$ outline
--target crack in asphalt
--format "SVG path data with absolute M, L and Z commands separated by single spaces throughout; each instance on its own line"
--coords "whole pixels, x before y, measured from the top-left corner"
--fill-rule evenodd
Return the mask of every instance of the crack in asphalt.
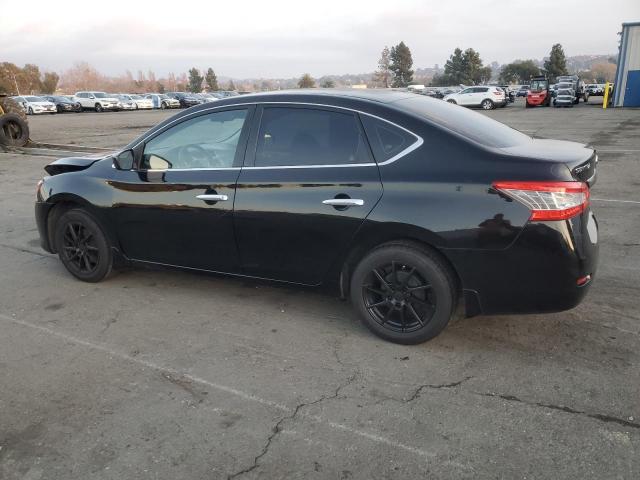
M 468 376 L 463 379 L 455 382 L 442 384 L 425 384 L 421 385 L 416 389 L 412 395 L 407 398 L 403 399 L 402 398 L 402 402 L 407 403 L 411 402 L 418 398 L 422 394 L 423 390 L 428 389 L 443 389 L 454 388 L 473 378 L 473 376 Z
M 355 381 L 360 372 L 356 371 L 342 384 L 337 387 L 331 395 L 323 395 L 319 398 L 310 402 L 305 402 L 297 405 L 291 414 L 281 417 L 274 426 L 271 433 L 261 451 L 254 459 L 251 465 L 237 472 L 227 476 L 227 480 L 231 480 L 248 473 L 252 471 L 258 467 L 261 459 L 267 454 L 274 440 L 282 431 L 281 425 L 286 421 L 295 419 L 296 417 L 303 408 L 318 404 L 325 401 L 337 398 L 342 390 Z
M 582 416 L 608 423 L 613 423 L 632 428 L 640 429 L 640 423 L 625 419 L 604 414 L 592 413 L 575 409 L 567 406 L 550 404 L 539 402 L 533 402 L 525 400 L 513 395 L 490 393 L 473 392 L 474 394 L 486 397 L 499 398 L 506 401 L 524 404 L 531 406 L 544 408 Z

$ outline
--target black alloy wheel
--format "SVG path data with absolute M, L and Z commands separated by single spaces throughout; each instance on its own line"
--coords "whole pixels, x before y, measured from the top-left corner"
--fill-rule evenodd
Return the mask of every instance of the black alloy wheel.
M 103 112 L 104 108 L 103 107 L 100 103 L 96 103 L 95 106 L 95 111 L 99 113 Z
M 56 225 L 55 238 L 55 243 L 60 259 L 69 272 L 79 279 L 89 282 L 97 282 L 103 279 L 111 272 L 112 264 L 112 253 L 106 238 L 102 230 L 93 218 L 86 211 L 79 209 L 72 209 L 62 215 Z
M 423 327 L 431 320 L 436 308 L 436 298 L 432 295 L 430 283 L 420 275 L 415 266 L 410 266 L 400 262 L 391 261 L 391 263 L 372 269 L 362 285 L 365 307 L 380 325 L 397 332 L 410 332 Z
M 352 303 L 359 312 L 363 321 L 368 328 L 380 337 L 397 343 L 408 344 L 421 343 L 438 335 L 446 326 L 453 313 L 456 302 L 455 277 L 448 266 L 437 253 L 412 243 L 399 242 L 383 245 L 376 248 L 363 258 L 353 273 L 350 286 Z

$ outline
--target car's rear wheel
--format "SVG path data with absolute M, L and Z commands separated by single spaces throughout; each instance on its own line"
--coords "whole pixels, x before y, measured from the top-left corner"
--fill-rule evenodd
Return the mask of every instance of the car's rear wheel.
M 104 233 L 96 221 L 85 211 L 81 209 L 73 209 L 64 213 L 59 219 L 55 227 L 55 244 L 60 259 L 68 271 L 78 279 L 88 282 L 98 282 L 108 276 L 112 269 L 113 259 L 109 243 Z
M 33 115 L 34 113 L 34 112 L 32 108 L 33 107 L 29 107 L 28 110 L 28 115 Z
M 374 333 L 384 339 L 400 344 L 417 344 L 428 340 L 436 336 L 445 328 L 453 314 L 456 302 L 456 292 L 454 276 L 445 263 L 434 253 L 407 243 L 390 243 L 375 249 L 363 258 L 352 275 L 350 287 L 352 303 L 359 313 L 365 325 Z
M 104 111 L 102 110 L 104 110 L 101 104 L 100 103 L 96 103 L 95 106 L 95 111 L 99 113 Z
M 486 110 L 490 110 L 495 108 L 495 106 L 493 102 L 489 99 L 486 99 L 482 101 L 481 105 L 482 109 Z

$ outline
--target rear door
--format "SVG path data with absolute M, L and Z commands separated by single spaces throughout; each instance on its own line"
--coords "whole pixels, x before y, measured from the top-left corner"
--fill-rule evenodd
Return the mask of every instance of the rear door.
M 377 165 L 373 159 L 358 114 L 348 110 L 311 106 L 289 105 L 264 105 L 255 113 L 259 120 L 252 134 L 245 164 L 239 176 L 234 210 L 235 230 L 243 272 L 249 275 L 312 285 L 321 283 L 331 266 L 348 247 L 353 236 L 382 195 L 382 186 Z

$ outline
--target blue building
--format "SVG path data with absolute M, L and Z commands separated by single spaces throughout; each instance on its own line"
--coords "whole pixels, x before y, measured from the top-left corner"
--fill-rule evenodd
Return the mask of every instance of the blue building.
M 613 105 L 617 107 L 640 107 L 640 22 L 622 23 L 621 39 L 616 72 Z

